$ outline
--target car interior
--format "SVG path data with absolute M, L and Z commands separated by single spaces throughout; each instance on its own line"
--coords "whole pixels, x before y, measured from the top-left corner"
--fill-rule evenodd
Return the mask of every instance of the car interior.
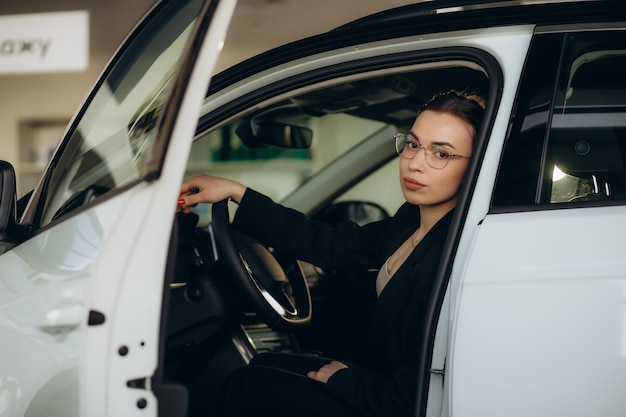
M 288 259 L 246 236 L 244 231 L 231 230 L 228 220 L 236 209 L 233 205 L 217 204 L 212 207 L 199 207 L 190 215 L 178 215 L 176 270 L 170 288 L 164 364 L 164 377 L 185 387 L 189 396 L 189 415 L 200 415 L 230 372 L 261 352 L 307 352 L 357 363 L 368 355 L 370 322 L 376 298 L 373 283 L 377 271 L 324 270 L 295 259 Z M 391 137 L 395 131 L 408 131 L 420 106 L 438 91 L 457 89 L 488 96 L 488 76 L 477 66 L 455 63 L 407 69 L 310 86 L 289 97 L 263 102 L 225 122 L 199 130 L 188 165 L 188 177 L 200 172 L 230 176 L 304 212 L 312 218 L 329 222 L 354 221 L 361 224 L 392 215 L 402 201 L 401 195 L 387 196 L 386 192 L 396 180 L 397 168 Z M 610 69 L 624 66 L 607 64 L 625 59 L 622 52 L 612 50 L 590 55 L 573 67 L 558 113 L 562 118 L 552 120 L 544 189 L 546 203 L 571 203 L 621 198 L 625 190 L 623 132 L 619 132 L 620 99 L 610 108 L 593 100 L 605 79 L 610 86 L 624 85 Z M 508 168 L 513 178 L 526 174 L 518 153 Z M 592 123 L 582 126 L 581 112 L 596 115 L 594 120 L 607 119 L 607 126 Z M 369 141 L 384 144 L 372 156 L 359 152 Z M 498 204 L 512 204 L 519 198 L 512 194 Z M 536 149 L 536 140 L 525 144 L 521 135 L 520 150 L 527 146 Z M 554 177 L 552 171 L 556 168 L 571 180 Z M 278 264 L 282 274 L 264 273 Z M 242 257 L 251 267 L 247 270 L 241 268 Z M 519 172 L 510 171 L 512 166 L 520 166 Z M 278 301 L 279 308 L 267 307 Z M 315 162 L 321 154 L 325 161 Z
M 169 292 L 169 310 L 166 329 L 163 373 L 166 379 L 185 386 L 189 395 L 190 415 L 200 415 L 206 403 L 232 370 L 247 363 L 256 354 L 262 352 L 305 352 L 338 358 L 356 363 L 366 356 L 371 345 L 368 332 L 376 298 L 374 282 L 377 271 L 330 271 L 293 259 L 285 259 L 281 254 L 246 236 L 244 231 L 232 230 L 229 221 L 235 209 L 234 204 L 198 205 L 191 214 L 177 214 L 175 238 L 177 248 Z M 403 201 L 397 182 L 397 163 L 392 133 L 409 130 L 420 106 L 439 91 L 456 89 L 487 96 L 488 78 L 476 65 L 456 63 L 354 78 L 328 86 L 312 87 L 291 97 L 244 112 L 228 123 L 199 132 L 188 163 L 187 177 L 200 172 L 233 177 L 287 204 L 309 187 L 316 190 L 301 208 L 312 218 L 328 222 L 353 221 L 362 224 L 392 215 Z M 385 151 L 377 151 L 375 157 L 349 158 L 369 140 Z M 357 169 L 354 178 L 343 178 L 342 173 Z M 316 164 L 313 158 L 326 153 L 326 161 Z M 395 189 L 392 197 L 386 198 L 385 188 Z M 287 191 L 275 189 L 281 180 Z M 371 189 L 381 189 L 381 193 L 372 193 Z

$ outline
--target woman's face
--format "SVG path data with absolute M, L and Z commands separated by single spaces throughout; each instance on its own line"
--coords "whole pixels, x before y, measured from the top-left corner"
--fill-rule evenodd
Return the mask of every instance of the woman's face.
M 458 191 L 468 165 L 469 158 L 450 158 L 445 168 L 439 169 L 433 168 L 426 163 L 424 150 L 420 149 L 412 159 L 400 157 L 400 180 L 402 191 L 406 201 L 415 205 L 419 205 L 423 208 L 429 207 L 447 210 L 451 209 L 456 205 Z M 428 110 L 423 112 L 418 116 L 411 129 L 411 135 L 415 137 L 419 145 L 427 148 L 431 145 L 439 145 L 444 152 L 458 155 L 471 156 L 474 131 L 473 127 L 458 117 L 448 114 Z

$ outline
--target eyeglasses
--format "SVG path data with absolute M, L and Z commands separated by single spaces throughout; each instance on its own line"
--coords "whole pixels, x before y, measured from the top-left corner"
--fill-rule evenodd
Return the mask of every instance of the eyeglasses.
M 400 156 L 409 159 L 413 159 L 420 149 L 424 149 L 425 161 L 429 166 L 435 169 L 441 169 L 445 168 L 451 159 L 466 158 L 470 158 L 467 156 L 457 155 L 446 152 L 441 145 L 431 145 L 427 147 L 421 146 L 413 135 L 398 133 L 394 135 L 396 151 Z

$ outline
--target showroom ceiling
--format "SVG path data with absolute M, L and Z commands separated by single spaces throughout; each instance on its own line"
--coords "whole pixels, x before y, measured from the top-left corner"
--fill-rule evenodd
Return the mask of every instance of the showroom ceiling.
M 383 9 L 409 4 L 415 2 L 410 0 L 315 0 L 239 0 L 235 18 L 237 30 L 228 36 L 229 48 L 240 49 L 242 55 L 248 55 L 286 42 L 331 29 L 347 22 Z M 88 0 L 5 0 L 0 2 L 0 15 L 89 9 L 90 14 L 92 54 L 109 56 L 146 10 L 153 4 L 155 0 Z

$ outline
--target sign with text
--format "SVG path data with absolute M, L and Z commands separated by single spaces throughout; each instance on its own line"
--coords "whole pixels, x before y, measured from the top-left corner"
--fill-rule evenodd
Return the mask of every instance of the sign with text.
M 86 70 L 88 64 L 89 42 L 89 16 L 88 11 L 72 11 L 64 12 L 6 15 L 0 17 L 0 74 L 42 73 L 47 72 L 70 72 Z

